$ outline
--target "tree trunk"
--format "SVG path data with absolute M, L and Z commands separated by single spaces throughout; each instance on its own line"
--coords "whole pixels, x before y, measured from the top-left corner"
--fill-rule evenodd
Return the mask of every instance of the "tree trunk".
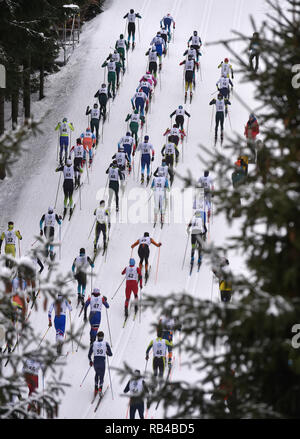
M 39 100 L 40 100 L 44 98 L 44 59 L 42 56 L 41 58 L 40 72 L 39 77 Z
M 5 90 L 2 88 L 0 88 L 0 134 L 1 136 L 4 132 L 5 127 L 4 124 L 4 104 L 5 100 L 4 98 Z
M 18 120 L 19 102 L 19 90 L 20 89 L 16 88 L 11 97 L 11 111 L 12 125 L 12 129 L 14 130 L 18 124 Z
M 31 55 L 29 49 L 26 57 L 23 63 L 23 92 L 24 114 L 24 122 L 26 125 L 31 116 L 31 83 L 30 79 L 31 59 Z

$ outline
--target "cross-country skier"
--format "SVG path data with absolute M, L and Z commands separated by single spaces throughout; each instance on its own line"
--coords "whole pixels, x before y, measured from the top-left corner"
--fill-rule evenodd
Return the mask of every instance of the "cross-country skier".
M 118 52 L 120 55 L 122 68 L 123 70 L 123 74 L 125 71 L 125 50 L 128 51 L 129 47 L 129 43 L 124 39 L 124 35 L 122 34 L 120 34 L 120 39 L 117 40 L 115 44 L 115 48 Z
M 177 147 L 175 143 L 171 142 L 167 142 L 163 147 L 161 151 L 161 153 L 163 157 L 163 159 L 168 167 L 170 176 L 170 185 L 172 186 L 174 179 L 174 161 L 175 161 L 177 165 L 179 158 L 179 152 Z
M 125 120 L 125 122 L 128 122 L 130 119 L 129 128 L 133 137 L 134 135 L 135 141 L 135 145 L 139 144 L 138 143 L 138 135 L 139 123 L 141 120 L 141 128 L 142 128 L 145 122 L 145 117 L 139 114 L 138 110 L 136 108 L 132 114 L 128 114 Z
M 110 209 L 113 193 L 115 194 L 116 204 L 116 210 L 118 213 L 119 209 L 119 181 L 122 181 L 123 177 L 123 175 L 121 171 L 118 166 L 116 159 L 115 158 L 109 167 L 106 171 L 106 174 L 108 174 L 109 184 L 109 196 L 108 205 L 109 209 Z
M 146 398 L 149 393 L 149 390 L 142 376 L 141 375 L 140 370 L 135 370 L 134 373 L 133 378 L 130 379 L 124 389 L 124 393 L 130 392 L 129 411 L 129 419 L 135 419 L 135 412 L 138 411 L 140 419 L 144 419 L 144 398 Z M 146 407 L 149 408 L 148 402 Z
M 12 229 L 14 229 L 14 225 L 13 221 L 9 221 L 8 224 L 8 230 L 6 231 L 1 234 L 0 243 L 0 253 L 1 255 L 1 250 L 2 242 L 5 241 L 5 248 L 4 250 L 6 255 L 11 255 L 14 259 L 16 255 L 16 243 L 17 239 L 22 241 L 22 237 L 19 230 L 15 231 Z M 12 262 L 8 260 L 6 262 L 6 266 L 8 267 L 12 267 Z
M 90 257 L 86 255 L 85 249 L 81 248 L 78 256 L 74 260 L 72 266 L 72 271 L 77 282 L 77 292 L 78 298 L 77 305 L 81 304 L 84 305 L 84 299 L 87 282 L 87 273 L 88 267 L 94 268 L 94 264 Z
M 167 340 L 171 342 L 173 342 L 173 337 L 174 333 L 176 330 L 181 331 L 182 327 L 178 320 L 178 317 L 173 317 L 171 311 L 166 311 L 165 314 L 160 317 L 159 322 L 159 327 L 161 328 L 162 332 L 162 338 Z M 169 356 L 172 358 L 172 355 Z M 171 351 L 170 354 L 172 354 Z
M 94 246 L 94 254 L 96 257 L 97 251 L 97 246 L 101 231 L 103 235 L 103 253 L 104 253 L 107 247 L 107 228 L 110 229 L 111 225 L 110 220 L 110 216 L 109 209 L 105 208 L 105 201 L 101 200 L 98 207 L 95 209 L 94 214 L 96 217 L 95 235 Z
M 72 122 L 69 123 L 67 118 L 66 117 L 61 120 L 63 121 L 58 123 L 55 129 L 55 131 L 59 130 L 60 151 L 59 156 L 60 164 L 63 164 L 62 159 L 63 149 L 65 153 L 65 161 L 67 160 L 68 156 L 69 136 L 71 136 L 71 131 L 74 131 L 74 127 Z
M 223 74 L 217 82 L 216 84 L 218 91 L 222 94 L 225 99 L 230 97 L 230 89 L 229 87 L 230 85 L 233 89 L 233 84 L 231 80 L 227 76 L 226 74 Z
M 154 200 L 155 204 L 154 209 L 154 226 L 156 226 L 158 213 L 160 213 L 160 217 L 161 227 L 163 226 L 164 222 L 164 217 L 166 206 L 166 190 L 170 191 L 170 189 L 167 177 L 164 176 L 163 170 L 158 170 L 158 175 L 154 177 L 152 183 L 151 188 L 154 193 Z
M 193 217 L 187 227 L 187 231 L 189 234 L 191 230 L 191 243 L 192 247 L 191 252 L 191 272 L 193 267 L 194 261 L 194 256 L 196 248 L 198 248 L 198 272 L 202 262 L 202 252 L 203 244 L 206 239 L 207 228 L 205 221 L 205 216 L 204 212 L 197 209 Z
M 137 109 L 138 111 L 141 116 L 144 116 L 144 109 L 146 106 L 146 112 L 147 110 L 149 101 L 147 95 L 141 90 L 143 89 L 139 89 L 139 91 L 137 91 L 131 99 L 131 102 L 133 110 Z
M 59 293 L 56 300 L 52 303 L 49 309 L 48 313 L 49 327 L 53 326 L 52 325 L 52 312 L 54 309 L 55 315 L 54 320 L 54 324 L 56 331 L 57 355 L 61 355 L 65 332 L 66 316 L 66 311 L 68 308 L 71 313 L 72 307 L 69 301 L 63 297 L 61 293 Z
M 126 153 L 129 160 L 129 174 L 131 171 L 131 158 L 132 148 L 134 144 L 134 139 L 129 131 L 127 131 L 126 134 L 126 136 L 124 136 L 119 140 L 118 145 L 118 149 L 121 145 L 122 146 L 124 147 L 124 152 Z
M 225 57 L 224 62 L 222 60 L 221 62 L 218 66 L 218 68 L 221 68 L 221 76 L 223 76 L 225 74 L 227 78 L 229 78 L 231 72 L 231 79 L 234 79 L 233 69 L 231 64 L 229 64 L 229 59 Z
M 101 88 L 95 93 L 94 97 L 97 98 L 98 98 L 100 106 L 100 112 L 102 116 L 103 120 L 103 124 L 104 123 L 106 119 L 106 115 L 107 111 L 106 107 L 108 99 L 112 97 L 110 92 L 107 88 L 106 84 L 104 82 L 101 86 Z
M 173 124 L 173 127 L 170 129 L 169 127 L 163 134 L 163 136 L 168 136 L 168 142 L 175 143 L 176 146 L 178 146 L 179 140 L 183 141 L 183 140 L 186 135 L 184 131 L 184 129 L 179 129 L 178 125 L 177 124 Z
M 224 257 L 212 268 L 212 270 L 214 274 L 217 278 L 219 282 L 219 288 L 222 302 L 228 302 L 231 300 L 232 290 L 232 275 L 229 266 L 229 261 L 228 259 Z
M 35 301 L 37 295 L 36 291 L 37 269 L 37 264 L 39 267 L 39 274 L 41 274 L 44 268 L 44 266 L 38 256 L 34 255 L 34 253 L 30 252 L 28 257 L 24 257 L 19 261 L 18 268 L 18 272 L 25 281 L 26 283 L 27 290 L 31 296 L 32 301 Z M 28 291 L 31 286 L 31 292 Z
M 190 55 L 194 61 L 197 61 L 197 57 L 202 56 L 202 54 L 192 47 L 189 47 L 183 54 L 183 56 L 187 56 L 187 59 Z M 197 72 L 199 69 L 199 64 L 197 67 Z
M 111 348 L 108 342 L 104 341 L 104 334 L 101 330 L 97 335 L 97 339 L 91 345 L 89 351 L 88 356 L 90 367 L 94 366 L 95 374 L 95 384 L 94 397 L 99 393 L 100 397 L 102 393 L 104 378 L 106 366 L 106 361 L 105 363 L 106 356 L 113 356 Z M 94 357 L 94 361 L 92 361 L 92 354 Z
M 190 89 L 190 101 L 192 98 L 192 90 L 193 84 L 195 81 L 195 66 L 199 67 L 199 65 L 197 61 L 193 60 L 192 55 L 189 55 L 187 60 L 182 61 L 182 62 L 178 64 L 181 65 L 185 64 L 185 103 L 186 101 L 188 89 Z
M 75 189 L 79 188 L 80 184 L 80 179 L 81 175 L 79 170 L 82 169 L 84 161 L 86 160 L 84 158 L 85 154 L 88 150 L 87 146 L 83 146 L 81 142 L 81 138 L 77 138 L 76 143 L 70 150 L 70 156 L 73 152 L 74 154 L 74 160 L 73 164 L 74 168 L 75 186 Z
M 144 75 L 143 74 L 143 79 L 149 82 L 151 86 L 152 92 L 154 88 L 157 84 L 157 81 L 153 74 L 152 74 L 148 69 Z
M 258 32 L 254 32 L 252 38 L 250 39 L 249 52 L 250 56 L 249 57 L 249 62 L 251 70 L 253 70 L 257 72 L 259 65 L 260 48 L 261 44 L 259 34 Z M 253 61 L 255 58 L 255 68 L 253 65 Z
M 171 25 L 173 22 L 173 29 L 175 29 L 175 22 L 172 16 L 168 13 L 162 18 L 160 22 L 160 26 L 163 27 L 167 28 L 169 32 L 171 29 Z
M 162 333 L 161 329 L 157 329 L 157 338 L 151 340 L 148 346 L 146 352 L 146 356 L 145 358 L 147 362 L 149 359 L 149 352 L 153 347 L 153 372 L 154 378 L 153 387 L 157 386 L 157 375 L 159 378 L 161 386 L 162 384 L 162 379 L 164 374 L 166 361 L 166 355 L 168 350 L 168 352 L 172 351 L 172 343 L 162 338 Z M 172 365 L 171 361 L 168 362 L 168 366 L 171 370 Z
M 156 170 L 153 174 L 155 177 L 159 175 L 157 174 L 161 171 L 163 176 L 169 179 L 170 176 L 170 180 L 172 174 L 170 169 L 166 163 L 166 162 L 165 158 L 163 158 L 160 166 L 158 166 Z
M 175 122 L 178 127 L 180 127 L 181 131 L 184 132 L 184 116 L 187 115 L 190 119 L 191 115 L 183 108 L 182 104 L 181 106 L 180 104 L 176 110 L 174 110 L 170 115 L 171 120 L 173 116 L 176 115 L 175 118 Z
M 127 155 L 124 150 L 124 146 L 122 145 L 121 144 L 118 148 L 118 152 L 112 156 L 112 159 L 115 159 L 117 162 L 117 164 L 122 174 L 122 178 L 121 183 L 122 193 L 124 194 L 125 189 L 126 171 L 126 164 L 128 167 L 129 163 L 129 159 Z
M 39 352 L 33 351 L 30 356 L 24 360 L 22 372 L 23 374 L 29 391 L 28 396 L 29 398 L 38 389 L 39 385 L 39 371 L 42 370 L 43 375 L 45 366 L 39 359 Z M 36 402 L 28 404 L 28 411 L 34 411 L 40 414 L 40 405 Z
M 155 153 L 153 146 L 149 141 L 149 136 L 145 134 L 144 138 L 144 142 L 139 143 L 137 148 L 136 149 L 137 151 L 141 151 L 141 184 L 145 183 L 144 182 L 144 175 L 145 167 L 147 167 L 147 186 L 149 182 L 151 177 L 150 172 L 150 165 L 151 161 L 154 161 L 154 157 Z M 134 148 L 133 155 L 134 156 L 135 154 L 135 150 Z
M 244 134 L 247 140 L 247 147 L 250 149 L 252 158 L 250 158 L 249 163 L 255 163 L 256 161 L 256 138 L 259 133 L 259 125 L 257 119 L 253 113 L 252 112 L 249 116 L 249 120 L 248 120 L 244 130 Z
M 121 58 L 120 54 L 116 48 L 114 51 L 114 52 L 109 54 L 109 55 L 106 59 L 107 61 L 110 60 L 115 62 L 116 64 L 116 87 L 118 88 L 120 84 L 120 75 L 122 64 Z
M 125 318 L 129 317 L 128 316 L 128 309 L 131 293 L 133 293 L 135 298 L 135 304 L 134 309 L 135 315 L 138 311 L 138 283 L 140 283 L 140 290 L 143 287 L 142 282 L 142 276 L 140 268 L 135 266 L 135 259 L 130 258 L 129 262 L 129 266 L 125 267 L 121 274 L 126 276 L 126 280 L 125 297 L 126 295 L 125 304 Z
M 55 255 L 53 251 L 53 245 L 55 230 L 55 226 L 56 222 L 60 227 L 61 223 L 61 216 L 58 216 L 54 211 L 53 207 L 50 206 L 47 213 L 42 216 L 40 220 L 40 236 L 44 235 L 47 241 L 45 248 L 45 253 L 46 259 L 50 254 L 50 258 L 53 262 Z M 44 224 L 44 231 L 43 228 L 43 222 Z
M 82 170 L 79 166 L 77 167 L 73 167 L 71 159 L 67 159 L 66 164 L 66 165 L 61 166 L 56 169 L 55 172 L 59 172 L 62 171 L 64 176 L 63 190 L 64 192 L 64 206 L 63 219 L 64 219 L 67 212 L 67 207 L 69 203 L 70 213 L 69 219 L 70 218 L 71 218 L 73 211 L 74 208 L 73 203 L 73 197 L 72 199 L 74 188 L 74 175 L 75 171 L 82 172 Z
M 161 36 L 164 40 L 166 44 L 166 46 L 167 48 L 167 44 L 170 42 L 171 38 L 171 34 L 166 27 L 162 27 L 160 33 L 161 31 Z
M 90 333 L 90 342 L 91 344 L 95 341 L 97 332 L 101 322 L 101 316 L 102 304 L 105 308 L 109 308 L 109 304 L 108 304 L 106 296 L 101 296 L 99 288 L 94 288 L 91 295 L 87 300 L 84 305 L 84 321 L 87 322 L 87 309 L 89 305 L 90 307 L 89 322 L 91 326 Z
M 151 46 L 155 45 L 156 50 L 158 58 L 159 58 L 159 69 L 160 71 L 162 66 L 162 62 L 161 58 L 163 53 L 166 54 L 167 47 L 165 42 L 161 35 L 161 33 L 162 32 L 158 31 L 156 36 L 154 37 L 150 43 Z
M 84 158 L 83 160 L 85 164 L 86 156 L 86 152 L 88 149 L 89 153 L 89 164 L 91 164 L 93 159 L 93 148 L 95 148 L 96 142 L 96 135 L 91 132 L 91 128 L 89 127 L 87 127 L 86 131 L 81 134 L 80 137 L 82 139 L 82 143 L 84 147 L 85 151 L 84 152 Z
M 218 92 L 217 99 L 212 99 L 209 104 L 210 105 L 216 105 L 216 113 L 215 122 L 216 120 L 215 129 L 215 145 L 217 141 L 218 131 L 219 124 L 220 124 L 221 132 L 221 144 L 223 143 L 224 131 L 223 133 L 224 128 L 224 124 L 225 116 L 228 112 L 227 106 L 232 104 L 231 103 L 228 99 L 224 98 L 222 94 Z
M 140 14 L 134 12 L 134 9 L 130 9 L 130 12 L 126 14 L 123 18 L 123 19 L 127 18 L 128 26 L 128 47 L 130 47 L 130 41 L 132 35 L 132 47 L 134 50 L 135 44 L 135 22 L 136 18 L 140 19 L 142 18 Z
M 140 91 L 144 92 L 148 99 L 151 100 L 152 96 L 152 86 L 150 83 L 150 81 L 147 81 L 146 78 L 142 77 L 140 81 L 138 86 L 136 90 L 136 92 Z M 146 110 L 147 112 L 147 108 L 146 106 Z
M 208 223 L 210 222 L 211 210 L 211 198 L 214 197 L 214 185 L 212 177 L 209 176 L 209 171 L 205 169 L 204 174 L 204 175 L 199 178 L 198 182 L 199 186 L 204 188 L 204 199 L 205 207 L 207 207 Z
M 152 48 L 147 51 L 145 55 L 148 56 L 148 63 L 149 61 L 148 68 L 149 71 L 156 79 L 157 75 L 157 60 L 158 56 L 156 48 L 155 44 L 154 46 L 153 44 Z
M 202 41 L 200 37 L 198 36 L 198 32 L 196 31 L 194 31 L 192 36 L 189 38 L 188 43 L 187 42 L 188 47 L 194 48 L 197 52 L 197 56 L 196 60 L 198 63 L 198 55 L 200 54 L 200 50 L 202 45 Z
M 109 61 L 106 60 L 101 66 L 102 68 L 107 67 L 108 75 L 107 79 L 108 83 L 108 94 L 111 90 L 112 92 L 112 96 L 114 100 L 116 93 L 116 70 L 117 66 L 115 65 L 118 64 L 114 61 L 112 56 L 110 56 Z
M 86 116 L 91 115 L 90 127 L 91 129 L 92 134 L 94 134 L 94 129 L 96 133 L 96 143 L 98 143 L 99 135 L 99 127 L 100 119 L 101 115 L 100 110 L 97 103 L 96 102 L 91 110 L 89 106 L 87 106 L 86 112 Z
M 159 247 L 163 244 L 161 242 L 157 243 L 151 238 L 148 232 L 145 232 L 143 237 L 139 239 L 134 243 L 131 246 L 132 249 L 138 245 L 139 245 L 138 252 L 138 254 L 140 258 L 139 267 L 142 272 L 143 263 L 145 260 L 145 282 L 147 282 L 149 276 L 148 267 L 149 258 L 150 254 L 150 250 L 149 248 L 151 244 L 156 245 L 154 246 Z

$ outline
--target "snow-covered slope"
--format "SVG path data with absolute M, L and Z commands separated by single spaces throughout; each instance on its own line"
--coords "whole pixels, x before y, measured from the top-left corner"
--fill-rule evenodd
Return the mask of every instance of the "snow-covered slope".
M 168 12 L 175 18 L 176 26 L 174 42 L 170 43 L 168 55 L 163 59 L 163 67 L 144 133 L 149 135 L 156 152 L 153 171 L 161 161 L 160 151 L 164 143 L 163 133 L 170 124 L 170 113 L 183 102 L 183 69 L 180 65 L 189 38 L 194 30 L 198 30 L 204 44 L 203 55 L 200 59 L 202 80 L 199 74 L 192 104 L 185 107 L 191 114 L 188 135 L 177 171 L 183 175 L 189 169 L 197 179 L 204 169 L 197 156 L 201 151 L 197 145 L 204 144 L 213 148 L 211 124 L 212 107 L 208 106 L 220 75 L 217 66 L 228 54 L 222 45 L 205 47 L 205 43 L 231 37 L 233 29 L 252 35 L 249 13 L 260 21 L 265 10 L 265 1 L 254 0 L 250 3 L 243 0 L 204 0 L 200 2 L 196 0 L 112 0 L 104 13 L 85 25 L 80 44 L 74 52 L 68 64 L 58 73 L 48 78 L 46 91 L 47 97 L 34 105 L 34 118 L 46 115 L 41 126 L 43 133 L 28 141 L 29 154 L 16 171 L 18 175 L 4 183 L 1 199 L 3 227 L 11 217 L 23 235 L 22 254 L 30 249 L 38 230 L 40 217 L 55 201 L 59 175 L 55 173 L 57 137 L 54 127 L 65 115 L 75 125 L 72 142 L 87 128 L 86 106 L 94 103 L 93 96 L 103 81 L 103 70 L 100 66 L 113 47 L 120 33 L 125 33 L 125 22 L 122 18 L 132 7 L 142 15 L 136 35 L 136 49 L 128 54 L 128 67 L 117 95 L 110 108 L 110 116 L 104 127 L 88 182 L 85 174 L 81 192 L 82 210 L 75 195 L 76 208 L 71 222 L 64 222 L 62 229 L 62 257 L 59 269 L 65 274 L 70 268 L 81 247 L 85 247 L 88 254 L 92 255 L 94 233 L 88 238 L 94 220 L 93 212 L 105 190 L 107 178 L 105 172 L 117 147 L 117 142 L 126 132 L 125 118 L 131 111 L 130 100 L 147 65 L 146 50 L 159 28 L 160 19 Z M 98 286 L 111 305 L 108 313 L 111 333 L 113 355 L 109 366 L 118 367 L 125 361 L 132 367 L 144 370 L 146 346 L 154 335 L 151 326 L 153 315 L 150 311 L 143 313 L 141 322 L 130 320 L 123 330 L 124 290 L 123 285 L 115 298 L 111 298 L 122 280 L 121 271 L 126 265 L 131 254 L 130 245 L 147 231 L 158 242 L 162 242 L 161 250 L 151 245 L 152 273 L 144 292 L 155 295 L 187 290 L 196 297 L 218 300 L 217 285 L 212 292 L 211 268 L 204 262 L 199 275 L 188 276 L 190 244 L 187 253 L 185 268 L 181 269 L 187 236 L 186 225 L 192 213 L 192 203 L 190 190 L 182 197 L 180 179 L 175 179 L 172 191 L 176 215 L 162 230 L 153 228 L 147 217 L 153 214 L 153 205 L 147 201 L 151 193 L 149 188 L 142 192 L 137 181 L 138 154 L 135 159 L 135 178 L 129 176 L 125 194 L 121 201 L 120 222 L 112 224 L 108 253 L 106 263 L 99 255 L 94 271 L 93 286 Z M 125 418 L 128 400 L 120 396 L 126 383 L 120 383 L 117 375 L 112 369 L 113 397 L 109 391 L 95 416 L 90 403 L 94 384 L 94 372 L 90 372 L 81 388 L 80 384 L 89 366 L 87 356 L 89 341 L 88 324 L 83 337 L 86 349 L 68 355 L 62 378 L 71 384 L 64 397 L 59 412 L 60 418 Z M 235 131 L 241 133 L 249 113 L 233 98 L 230 113 L 225 125 L 225 134 L 230 135 Z M 220 246 L 233 233 L 222 216 L 214 217 L 210 230 L 210 239 Z M 251 108 L 255 108 L 251 86 L 240 83 L 236 73 L 234 83 L 235 89 Z M 47 329 L 47 314 L 40 309 L 30 317 L 41 335 Z M 233 270 L 244 269 L 239 255 L 229 254 Z M 107 314 L 103 310 L 101 327 L 108 341 Z M 60 187 L 57 204 L 58 213 L 63 211 L 63 193 Z M 173 377 L 179 380 L 183 371 L 177 362 Z M 47 333 L 47 341 L 55 341 L 55 329 Z M 76 319 L 74 311 L 72 321 L 78 328 L 83 321 Z M 76 305 L 76 285 L 74 281 L 72 303 Z M 243 50 L 245 46 L 235 42 L 235 50 Z M 198 378 L 194 371 L 190 371 L 191 379 Z M 159 256 L 159 268 L 156 282 L 156 269 Z M 138 262 L 137 250 L 132 253 Z M 70 350 L 72 346 L 65 346 L 64 350 Z M 108 373 L 104 380 L 108 384 Z M 87 294 L 91 290 L 88 283 Z

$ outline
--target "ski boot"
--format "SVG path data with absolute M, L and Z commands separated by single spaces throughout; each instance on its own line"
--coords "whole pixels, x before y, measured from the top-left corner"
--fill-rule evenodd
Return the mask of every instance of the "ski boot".
M 192 271 L 194 263 L 194 256 L 191 257 L 190 268 L 190 273 L 191 275 Z
M 72 215 L 74 207 L 70 207 L 70 218 Z
M 149 183 L 150 179 L 150 175 L 148 175 L 147 178 L 147 186 Z
M 102 396 L 102 388 L 103 384 L 100 384 L 98 390 L 99 397 L 100 396 Z
M 107 248 L 107 242 L 105 241 L 103 241 L 103 252 L 105 252 Z
M 84 296 L 82 295 L 80 299 L 81 301 L 81 305 L 84 306 Z
M 61 355 L 62 351 L 62 344 L 60 341 L 57 345 L 57 354 L 58 356 Z
M 55 255 L 52 250 L 51 252 L 50 250 L 50 260 L 53 261 L 54 261 Z
M 141 184 L 144 184 L 144 176 L 142 173 L 141 178 Z
M 97 395 L 98 391 L 98 387 L 99 386 L 95 385 L 94 394 L 95 398 Z
M 187 96 L 187 92 L 185 92 L 184 101 L 186 104 Z
M 198 259 L 198 270 L 199 272 L 202 263 L 202 259 L 200 256 Z
M 148 270 L 146 270 L 145 273 L 145 282 L 147 282 L 149 277 Z
M 63 216 L 63 220 L 65 217 L 67 212 L 67 208 L 65 207 L 64 206 Z
M 125 319 L 129 318 L 128 317 L 128 307 L 125 306 Z
M 216 147 L 217 141 L 217 133 L 215 133 L 214 147 L 215 145 Z
M 221 146 L 223 144 L 224 136 L 223 137 L 223 132 L 221 132 Z
M 133 42 L 132 45 L 132 50 L 134 50 L 135 46 L 135 42 Z
M 89 160 L 89 166 L 91 166 L 93 159 L 91 157 Z
M 78 306 L 79 306 L 81 302 L 81 298 L 80 294 L 78 294 L 77 305 Z

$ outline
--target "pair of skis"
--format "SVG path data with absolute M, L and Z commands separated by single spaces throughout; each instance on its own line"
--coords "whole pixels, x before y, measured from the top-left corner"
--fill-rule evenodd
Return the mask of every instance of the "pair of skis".
M 105 394 L 109 387 L 109 384 L 108 384 L 105 390 L 97 393 L 98 394 L 94 394 L 94 396 L 91 402 L 92 405 L 95 401 L 98 395 L 99 395 L 99 397 L 96 405 L 94 409 L 94 413 L 96 412 L 101 402 L 104 397 Z
M 75 203 L 72 209 L 72 210 L 69 211 L 69 221 L 70 221 L 73 214 L 74 210 L 76 206 L 76 205 Z M 64 220 L 65 216 L 66 218 L 67 211 L 65 210 L 62 216 L 62 220 Z M 67 207 L 66 209 L 68 209 Z
M 194 264 L 194 260 L 191 260 L 190 267 L 190 276 L 191 276 L 193 269 Z M 199 272 L 201 267 L 201 263 L 203 262 L 198 263 L 200 262 L 198 260 L 197 268 L 197 272 Z

